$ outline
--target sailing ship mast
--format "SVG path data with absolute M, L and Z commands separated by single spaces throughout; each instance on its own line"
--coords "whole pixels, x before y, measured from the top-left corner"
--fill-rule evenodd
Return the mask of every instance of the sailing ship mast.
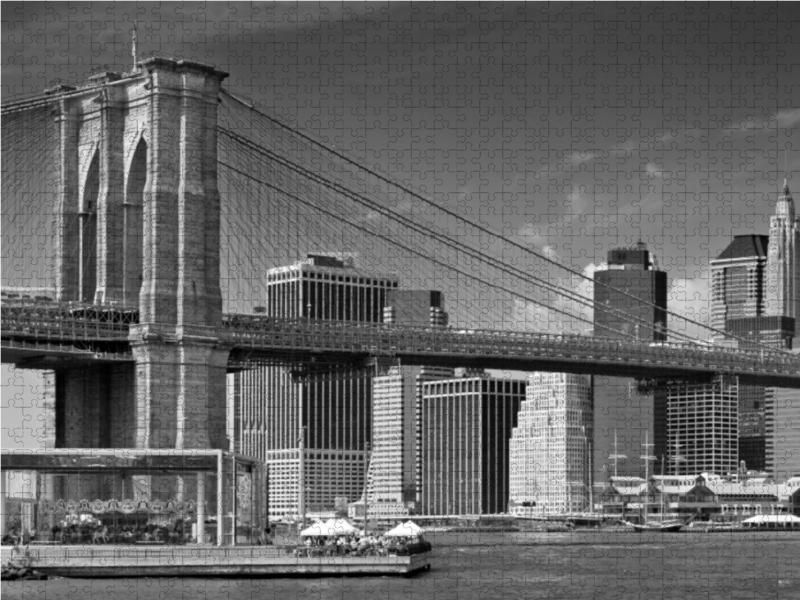
M 646 432 L 646 442 L 642 445 L 644 449 L 644 454 L 640 458 L 645 461 L 645 468 L 646 472 L 645 477 L 645 491 L 644 514 L 642 521 L 643 524 L 646 520 L 648 515 L 649 483 L 649 460 L 655 460 L 655 456 L 649 454 L 649 447 L 655 445 L 649 443 L 649 438 L 648 436 L 649 432 Z
M 617 430 L 615 427 L 614 440 L 614 454 L 608 457 L 614 461 L 614 476 L 616 479 L 618 475 L 617 471 L 618 461 L 620 459 L 627 459 L 627 455 L 622 455 L 617 453 Z

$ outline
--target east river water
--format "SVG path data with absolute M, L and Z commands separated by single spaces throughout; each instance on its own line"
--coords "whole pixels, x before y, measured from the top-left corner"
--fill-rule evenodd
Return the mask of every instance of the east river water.
M 569 533 L 439 534 L 428 536 L 434 545 L 433 569 L 408 578 L 386 577 L 235 579 L 170 578 L 150 579 L 51 579 L 46 581 L 2 582 L 2 598 L 57 600 L 255 599 L 382 600 L 412 598 L 416 600 L 537 599 L 709 599 L 800 599 L 800 532 L 700 533 L 654 534 L 583 532 Z

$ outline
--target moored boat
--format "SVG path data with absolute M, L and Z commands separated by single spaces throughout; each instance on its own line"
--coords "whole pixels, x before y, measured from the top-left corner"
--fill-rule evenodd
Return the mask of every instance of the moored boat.
M 636 532 L 659 532 L 666 533 L 679 531 L 684 527 L 685 522 L 674 519 L 665 519 L 664 490 L 659 490 L 660 510 L 658 519 L 649 519 L 638 524 L 625 522 L 629 526 L 633 527 Z M 648 449 L 652 444 L 648 443 L 646 434 L 646 442 L 642 445 L 645 450 L 645 454 L 640 457 L 645 463 L 645 491 L 643 519 L 648 515 L 648 504 L 650 479 L 648 470 L 650 460 L 655 460 L 655 456 L 649 454 Z M 663 476 L 664 461 L 662 456 L 662 482 Z
M 682 521 L 674 520 L 655 521 L 651 520 L 641 524 L 637 524 L 629 523 L 637 532 L 649 532 L 653 531 L 666 533 L 671 532 L 678 532 L 683 528 L 684 524 Z

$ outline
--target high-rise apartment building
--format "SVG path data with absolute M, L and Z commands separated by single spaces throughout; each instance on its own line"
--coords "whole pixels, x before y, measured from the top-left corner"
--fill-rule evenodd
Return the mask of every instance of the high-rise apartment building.
M 708 472 L 720 474 L 734 473 L 738 470 L 739 414 L 738 410 L 739 396 L 737 378 L 718 377 L 711 383 L 696 384 L 692 383 L 671 384 L 668 389 L 668 427 L 667 444 L 673 456 L 679 456 L 680 460 L 672 468 L 676 474 L 690 474 Z
M 615 338 L 634 338 L 644 341 L 660 342 L 666 339 L 668 274 L 656 268 L 655 259 L 644 243 L 640 242 L 635 247 L 611 249 L 607 256 L 608 269 L 595 271 L 594 276 L 594 335 Z M 598 409 L 594 413 L 594 431 L 593 476 L 598 481 L 616 473 L 620 476 L 639 476 L 643 471 L 643 465 L 639 457 L 647 432 L 651 439 L 665 439 L 666 424 L 663 420 L 655 423 L 663 429 L 663 435 L 654 434 L 654 415 L 665 413 L 663 390 L 640 386 L 635 379 L 600 375 L 593 378 L 594 401 Z
M 470 370 L 465 377 L 423 383 L 422 408 L 422 511 L 427 514 L 493 514 L 506 512 L 509 498 L 509 439 L 516 424 L 520 404 L 525 396 L 525 381 L 492 378 L 484 374 L 477 377 Z
M 536 516 L 583 511 L 589 508 L 592 484 L 591 463 L 591 447 L 593 436 L 593 407 L 591 382 L 588 376 L 559 373 L 537 373 L 528 376 L 526 394 L 510 442 L 510 494 L 509 512 L 518 516 Z
M 234 376 L 233 392 L 234 400 L 236 452 L 263 460 L 267 466 L 269 480 L 268 497 L 270 519 L 300 515 L 301 473 L 306 511 L 333 510 L 336 498 L 356 499 L 363 494 L 367 463 L 367 445 L 372 435 L 372 369 L 353 366 L 315 366 L 299 365 L 293 368 L 270 366 L 242 372 Z M 352 259 L 310 254 L 307 260 L 267 271 L 266 313 L 271 316 L 292 318 L 381 322 L 387 294 L 399 285 L 396 277 L 366 272 L 356 268 Z

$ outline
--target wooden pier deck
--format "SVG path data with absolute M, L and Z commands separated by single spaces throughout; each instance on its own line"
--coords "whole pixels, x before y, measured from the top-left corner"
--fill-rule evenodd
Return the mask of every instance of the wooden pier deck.
M 431 552 L 404 556 L 373 556 L 299 557 L 291 555 L 295 547 L 265 546 L 243 546 L 229 547 L 188 545 L 184 546 L 133 546 L 129 545 L 65 546 L 33 545 L 23 550 L 17 559 L 33 569 L 49 575 L 82 578 L 165 577 L 241 577 L 308 576 L 408 575 L 431 567 Z M 1 559 L 4 564 L 11 558 L 12 547 L 3 546 Z

